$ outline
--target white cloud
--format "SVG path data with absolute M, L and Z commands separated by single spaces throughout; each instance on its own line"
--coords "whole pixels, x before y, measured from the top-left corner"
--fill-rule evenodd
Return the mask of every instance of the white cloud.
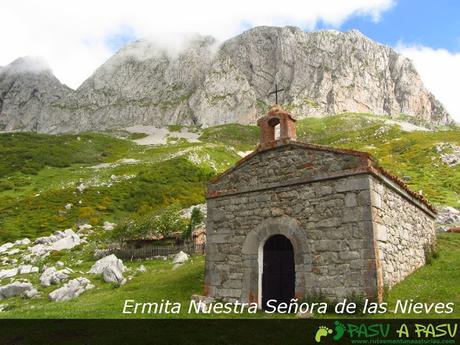
M 443 104 L 452 117 L 460 124 L 460 102 L 457 84 L 460 79 L 460 53 L 452 53 L 443 49 L 434 49 L 429 47 L 413 45 L 406 45 L 401 43 L 396 47 L 397 51 L 401 53 L 412 60 L 425 85 Z
M 2 42 L 0 53 L 0 66 L 8 64 L 17 57 L 26 55 L 43 56 L 49 63 L 57 77 L 62 81 L 72 87 L 76 87 L 113 53 L 107 45 L 107 38 L 128 27 L 137 37 L 167 37 L 174 34 L 195 33 L 215 35 L 218 39 L 224 39 L 241 32 L 243 27 L 261 25 L 294 25 L 314 29 L 319 20 L 329 25 L 338 26 L 352 15 L 369 16 L 374 20 L 378 20 L 381 13 L 390 8 L 395 0 L 286 0 L 282 1 L 242 0 L 225 1 L 207 0 L 186 1 L 182 0 L 153 1 L 145 0 L 66 0 L 13 0 L 0 3 Z

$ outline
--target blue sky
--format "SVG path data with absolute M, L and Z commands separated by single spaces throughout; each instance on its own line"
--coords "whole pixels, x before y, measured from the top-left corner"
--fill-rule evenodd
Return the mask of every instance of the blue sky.
M 351 16 L 340 25 L 327 24 L 320 20 L 315 26 L 314 30 L 319 29 L 338 29 L 345 31 L 352 29 L 357 29 L 367 36 L 378 42 L 392 46 L 396 46 L 401 43 L 430 47 L 434 49 L 445 49 L 454 53 L 460 51 L 460 1 L 439 0 L 435 1 L 425 0 L 399 0 L 389 9 L 382 13 L 377 21 L 368 16 L 364 16 L 357 14 Z M 124 45 L 138 38 L 132 28 L 128 26 L 123 26 L 105 39 L 112 52 L 116 51 Z M 246 22 L 241 24 L 240 32 L 251 27 L 250 23 Z M 303 27 L 306 32 L 312 29 Z
M 434 0 L 400 0 L 393 7 L 381 14 L 381 18 L 378 22 L 372 21 L 369 17 L 355 16 L 343 23 L 340 27 L 341 30 L 358 29 L 367 36 L 377 41 L 391 46 L 395 46 L 402 42 L 408 44 L 426 46 L 436 49 L 445 49 L 451 52 L 460 52 L 460 1 Z M 329 27 L 326 25 L 320 25 L 324 27 Z

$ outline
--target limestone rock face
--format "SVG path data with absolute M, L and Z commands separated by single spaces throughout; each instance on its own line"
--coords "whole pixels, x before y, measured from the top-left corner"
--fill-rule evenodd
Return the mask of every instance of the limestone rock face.
M 178 252 L 173 258 L 172 263 L 175 264 L 182 264 L 189 260 L 189 255 L 182 251 Z
M 80 277 L 75 279 L 71 280 L 63 286 L 51 292 L 48 296 L 51 301 L 65 301 L 73 299 L 79 296 L 84 292 L 90 289 L 95 288 L 88 279 L 83 277 Z
M 14 61 L 0 70 L 0 131 L 10 131 L 21 130 L 43 132 L 49 133 L 70 131 L 75 129 L 75 124 L 71 117 L 72 113 L 67 111 L 63 111 L 63 101 L 68 98 L 73 91 L 65 85 L 61 84 L 51 71 L 41 60 L 29 57 L 24 57 Z
M 40 282 L 42 286 L 47 287 L 51 285 L 52 284 L 59 284 L 64 281 L 66 281 L 69 277 L 69 275 L 73 272 L 70 268 L 66 268 L 61 270 L 58 270 L 54 267 L 49 267 L 44 271 L 40 277 Z
M 126 271 L 126 267 L 123 264 L 122 260 L 117 258 L 114 254 L 111 254 L 100 259 L 93 265 L 88 273 L 97 274 L 102 274 L 105 268 L 108 267 L 114 267 L 119 271 L 122 273 Z
M 274 87 L 275 82 L 286 89 L 281 100 L 294 115 L 301 116 L 308 114 L 318 115 L 345 112 L 366 112 L 378 114 L 398 114 L 403 113 L 414 116 L 429 122 L 442 123 L 449 122 L 450 118 L 440 103 L 425 88 L 411 61 L 386 46 L 378 44 L 355 30 L 343 33 L 331 30 L 306 33 L 297 28 L 291 27 L 280 28 L 272 27 L 260 27 L 248 31 L 224 43 L 222 49 L 231 59 L 248 80 L 254 91 L 258 100 L 270 104 L 274 102 L 266 97 Z
M 269 105 L 274 103 L 273 96 L 267 96 L 276 84 L 286 90 L 279 97 L 285 108 L 298 117 L 346 112 L 365 112 L 384 115 L 403 113 L 433 124 L 446 124 L 452 121 L 445 109 L 424 86 L 412 63 L 389 47 L 376 43 L 355 30 L 344 33 L 332 30 L 306 32 L 294 27 L 257 27 L 220 44 L 210 36 L 196 36 L 188 41 L 182 49 L 174 52 L 166 51 L 161 45 L 145 40 L 136 41 L 125 46 L 100 67 L 75 92 L 63 85 L 45 68 L 30 68 L 37 64 L 27 59 L 19 59 L 0 70 L 0 130 L 30 130 L 49 133 L 73 132 L 139 125 L 195 124 L 206 126 L 235 122 L 254 123 L 258 114 L 266 112 Z
M 27 292 L 28 291 L 33 289 L 33 287 L 31 283 L 25 282 L 16 282 L 6 285 L 0 286 L 0 300 L 3 299 L 12 297 L 20 295 Z
M 106 266 L 103 270 L 102 272 L 103 280 L 108 283 L 111 283 L 122 284 L 126 283 L 126 279 L 124 278 L 122 273 L 120 269 L 116 266 Z

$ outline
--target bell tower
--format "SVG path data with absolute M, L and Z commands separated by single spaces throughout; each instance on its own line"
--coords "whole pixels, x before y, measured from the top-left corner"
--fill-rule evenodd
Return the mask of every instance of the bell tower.
M 275 104 L 266 115 L 260 118 L 257 122 L 257 124 L 260 128 L 260 140 L 258 149 L 262 150 L 285 144 L 296 140 L 296 133 L 295 120 L 290 113 L 286 112 L 279 104 Z M 280 129 L 280 134 L 278 138 L 275 137 L 275 128 L 279 125 Z

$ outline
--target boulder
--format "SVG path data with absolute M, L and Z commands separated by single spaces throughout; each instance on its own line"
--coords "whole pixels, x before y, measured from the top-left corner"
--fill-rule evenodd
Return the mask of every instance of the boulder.
M 49 236 L 37 238 L 34 242 L 34 244 L 50 244 L 55 242 L 63 238 L 68 237 L 74 235 L 76 235 L 74 231 L 71 229 L 67 229 L 63 231 L 57 231 L 53 234 Z
M 3 299 L 12 297 L 24 294 L 27 291 L 33 289 L 33 285 L 31 283 L 27 282 L 14 282 L 8 285 L 0 286 L 0 299 Z
M 48 296 L 50 300 L 55 301 L 65 301 L 73 299 L 79 296 L 84 292 L 90 289 L 95 288 L 88 279 L 83 277 L 80 277 L 75 279 L 71 280 L 63 286 L 51 292 Z
M 103 280 L 108 283 L 114 283 L 122 285 L 126 283 L 126 279 L 124 278 L 122 273 L 117 266 L 108 266 L 103 269 L 102 276 L 103 274 Z
M 10 250 L 5 252 L 5 256 L 6 255 L 10 256 L 18 253 L 22 250 L 15 248 L 14 248 Z
M 81 232 L 81 231 L 88 230 L 92 229 L 92 225 L 88 224 L 82 224 L 84 225 L 80 225 L 78 228 L 78 231 Z
M 46 287 L 51 285 L 52 284 L 59 284 L 62 282 L 66 281 L 69 277 L 69 275 L 73 272 L 70 268 L 66 268 L 58 271 L 55 267 L 50 267 L 46 269 L 45 269 L 41 276 L 40 277 L 40 282 L 42 286 Z
M 180 251 L 180 252 L 176 254 L 173 258 L 172 264 L 182 264 L 189 260 L 189 255 L 182 251 Z
M 18 268 L 18 274 L 26 274 L 35 273 L 39 272 L 39 268 L 37 266 L 27 265 L 20 265 Z
M 10 269 L 6 269 L 0 270 L 0 280 L 6 278 L 10 278 L 15 276 L 19 273 L 18 268 L 12 268 Z
M 9 242 L 7 243 L 6 243 L 0 246 L 0 253 L 2 253 L 6 251 L 14 246 L 14 244 L 10 242 Z
M 35 246 L 29 247 L 29 250 L 33 255 L 38 256 L 43 256 L 47 255 L 51 251 L 58 251 L 66 249 L 71 249 L 77 245 L 81 244 L 81 240 L 78 234 L 77 234 L 71 229 L 67 229 L 64 231 L 58 231 L 50 236 L 37 238 L 34 242 Z
M 37 289 L 32 287 L 32 288 L 24 292 L 24 297 L 31 299 L 40 297 L 40 294 Z
M 27 245 L 31 243 L 30 239 L 28 238 L 23 238 L 25 239 L 15 241 L 14 244 L 15 245 Z
M 80 244 L 80 237 L 76 234 L 72 234 L 59 240 L 51 244 L 51 250 L 59 251 L 62 250 L 67 249 L 71 249 L 76 246 Z
M 105 221 L 103 225 L 103 229 L 106 231 L 110 231 L 114 229 L 116 225 L 115 223 L 111 223 L 107 221 Z
M 117 258 L 114 254 L 112 254 L 107 256 L 100 259 L 93 265 L 88 273 L 98 274 L 102 274 L 104 269 L 109 266 L 113 266 L 119 269 L 120 272 L 125 272 L 126 270 L 125 266 L 123 264 L 122 260 Z
M 438 214 L 436 220 L 436 227 L 438 232 L 443 232 L 448 230 L 449 228 L 456 227 L 460 226 L 460 211 L 455 208 L 451 207 L 445 207 L 438 209 Z
M 49 254 L 50 248 L 49 250 L 49 246 L 42 244 L 37 244 L 29 248 L 29 252 L 30 251 L 32 255 L 37 256 L 44 256 L 48 254 Z

